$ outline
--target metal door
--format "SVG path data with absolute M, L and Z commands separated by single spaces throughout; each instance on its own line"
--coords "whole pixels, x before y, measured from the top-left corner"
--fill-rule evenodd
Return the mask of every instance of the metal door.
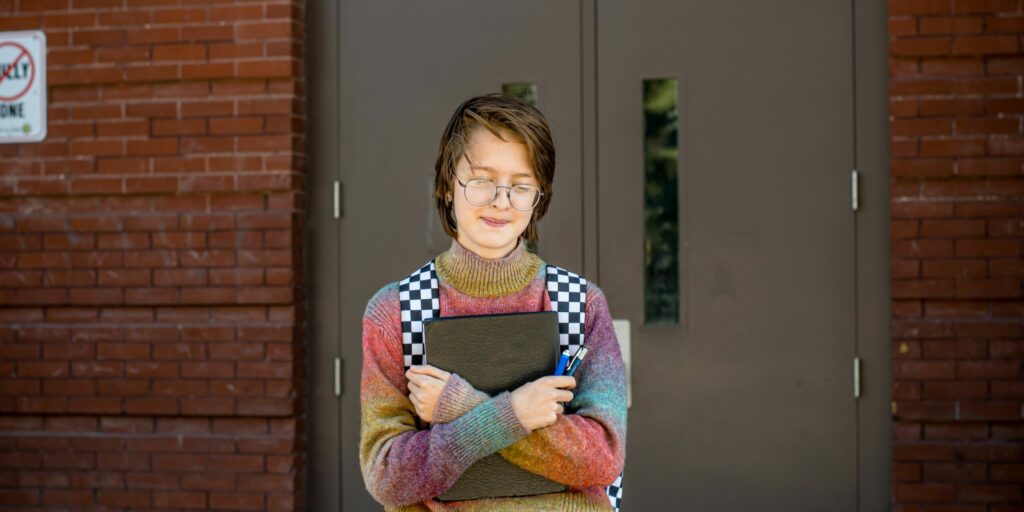
M 389 0 L 368 2 L 342 1 L 339 15 L 340 59 L 340 177 L 344 186 L 340 257 L 341 275 L 341 352 L 345 360 L 345 391 L 341 400 L 341 462 L 343 511 L 379 510 L 365 489 L 358 465 L 359 411 L 358 395 L 361 359 L 361 315 L 370 296 L 387 282 L 399 280 L 450 246 L 451 241 L 441 229 L 431 196 L 438 143 L 447 120 L 458 104 L 474 95 L 501 91 L 504 84 L 534 84 L 538 106 L 549 119 L 558 154 L 553 203 L 540 227 L 539 255 L 547 261 L 573 269 L 582 268 L 582 239 L 580 137 L 580 7 L 575 3 L 539 1 L 495 2 L 474 0 L 415 2 Z
M 788 0 L 772 2 L 646 0 L 642 2 L 597 2 L 598 275 L 614 316 L 631 321 L 633 404 L 630 408 L 624 510 L 856 510 L 856 411 L 851 376 L 855 337 L 854 232 L 851 192 L 853 146 L 851 4 Z M 644 153 L 643 80 L 676 78 L 678 98 L 679 320 L 677 325 L 644 325 Z

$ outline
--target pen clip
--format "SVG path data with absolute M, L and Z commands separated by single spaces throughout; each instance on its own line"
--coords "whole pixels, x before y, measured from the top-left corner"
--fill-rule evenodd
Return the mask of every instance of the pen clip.
M 587 353 L 586 347 L 578 349 L 576 353 L 569 365 L 569 367 L 565 373 L 565 375 L 572 376 L 576 369 L 581 363 L 583 359 Z

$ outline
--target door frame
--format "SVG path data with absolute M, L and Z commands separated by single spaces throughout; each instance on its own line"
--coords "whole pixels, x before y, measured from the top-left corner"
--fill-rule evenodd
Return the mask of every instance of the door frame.
M 338 143 L 340 115 L 338 96 L 339 81 L 338 1 L 311 0 L 306 3 L 306 39 L 304 61 L 306 72 L 306 216 L 303 233 L 305 290 L 306 356 L 302 399 L 305 421 L 304 468 L 307 510 L 340 510 L 341 401 L 335 394 L 335 358 L 340 358 L 341 328 L 335 309 L 340 302 L 340 234 L 338 220 L 334 218 L 334 182 L 340 179 Z M 854 47 L 855 163 L 860 175 L 860 208 L 855 218 L 856 278 L 856 348 L 862 363 L 862 394 L 856 405 L 859 511 L 886 510 L 890 504 L 891 472 L 890 406 L 891 392 L 890 323 L 888 145 L 887 0 L 851 2 L 854 18 Z M 596 117 L 597 98 L 596 67 L 596 0 L 578 0 L 581 17 L 581 57 L 582 145 L 583 275 L 598 275 L 597 177 L 601 170 L 597 160 Z M 358 384 L 359 368 L 349 364 L 341 381 Z M 359 392 L 350 385 L 342 393 Z
M 305 292 L 305 380 L 300 398 L 305 414 L 304 471 L 298 472 L 305 477 L 306 510 L 341 510 L 341 397 L 335 394 L 335 358 L 341 361 L 340 316 L 334 311 L 341 302 L 340 225 L 334 214 L 334 184 L 340 177 L 339 133 L 340 103 L 338 98 L 340 47 L 337 35 L 339 0 L 309 0 L 306 4 L 306 33 L 304 63 L 306 74 L 305 201 L 307 206 L 303 232 Z

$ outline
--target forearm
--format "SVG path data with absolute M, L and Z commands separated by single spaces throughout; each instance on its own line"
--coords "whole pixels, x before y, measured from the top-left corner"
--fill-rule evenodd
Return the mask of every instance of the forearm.
M 422 502 L 438 496 L 450 488 L 468 467 L 481 458 L 510 445 L 527 434 L 516 418 L 509 402 L 509 395 L 505 393 L 486 401 L 456 420 L 446 424 L 438 424 L 427 430 L 415 430 L 407 421 L 394 421 L 399 415 L 390 415 L 391 421 L 379 421 L 384 415 L 371 414 L 363 419 L 363 441 L 360 452 L 360 458 L 368 490 L 382 505 L 395 506 Z
M 601 372 L 596 365 L 588 365 L 586 369 L 591 378 L 581 382 L 581 391 L 570 404 L 569 410 L 576 410 L 574 414 L 560 415 L 555 424 L 532 432 L 531 434 L 499 452 L 504 458 L 523 468 L 552 480 L 576 487 L 586 487 L 606 484 L 617 476 L 624 460 L 625 404 L 624 377 L 616 378 L 615 373 L 619 371 L 613 361 L 609 361 L 608 368 Z M 452 374 L 441 394 L 435 414 L 435 423 L 451 422 L 489 399 L 489 395 L 474 388 L 457 374 Z
M 623 361 L 603 293 L 596 289 L 588 292 L 588 319 L 585 339 L 589 352 L 575 375 L 578 381 L 573 400 L 566 409 L 574 413 L 560 415 L 554 425 L 535 430 L 526 437 L 498 452 L 507 460 L 531 472 L 573 487 L 585 487 L 610 484 L 621 472 L 625 456 L 626 418 L 626 387 Z M 487 394 L 477 390 L 456 374 L 452 374 L 439 399 L 434 422 L 441 423 L 452 421 L 489 398 Z
M 528 433 L 513 412 L 508 392 L 487 399 L 453 421 L 424 430 L 418 430 L 414 408 L 407 395 L 408 391 L 402 366 L 401 341 L 374 322 L 364 321 L 364 360 L 360 393 L 361 415 L 360 465 L 367 488 L 377 501 L 387 506 L 398 506 L 422 502 L 438 496 L 450 488 L 468 467 L 481 458 L 513 444 Z

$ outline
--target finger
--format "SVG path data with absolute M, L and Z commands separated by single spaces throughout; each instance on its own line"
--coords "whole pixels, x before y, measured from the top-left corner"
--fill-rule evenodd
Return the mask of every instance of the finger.
M 574 397 L 573 393 L 568 391 L 562 390 L 558 390 L 556 393 L 556 402 L 571 402 Z
M 557 388 L 564 388 L 571 389 L 576 386 L 576 378 L 569 376 L 547 376 L 541 379 L 547 385 Z
M 433 386 L 437 386 L 439 387 L 444 385 L 445 381 L 439 378 L 432 376 L 423 374 L 425 375 L 415 375 L 415 379 L 418 384 L 422 387 Z
M 408 382 L 408 386 L 410 390 L 416 390 L 418 391 L 421 387 L 419 383 L 415 381 L 411 380 Z
M 410 368 L 411 372 L 415 367 L 415 372 L 421 374 L 430 376 L 442 380 L 446 380 L 450 377 L 450 373 L 430 365 L 418 365 Z
M 557 413 L 559 414 L 563 414 L 564 412 L 564 407 L 560 404 L 558 404 L 557 409 Z

